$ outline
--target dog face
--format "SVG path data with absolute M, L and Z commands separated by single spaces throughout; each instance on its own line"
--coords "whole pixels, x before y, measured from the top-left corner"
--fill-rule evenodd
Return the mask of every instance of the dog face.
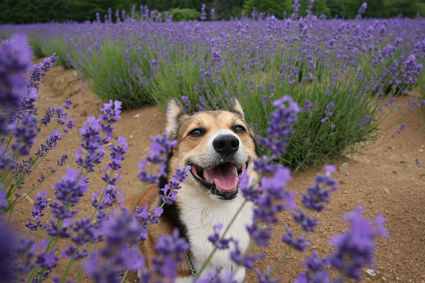
M 194 188 L 206 191 L 215 199 L 226 200 L 232 200 L 238 196 L 238 176 L 246 170 L 249 175 L 253 174 L 251 159 L 256 158 L 256 138 L 254 132 L 244 120 L 244 113 L 239 103 L 235 98 L 231 102 L 230 111 L 205 111 L 189 116 L 180 103 L 172 98 L 167 101 L 166 108 L 167 125 L 166 130 L 169 134 L 169 139 L 178 139 L 178 144 L 170 161 L 170 168 L 173 174 L 175 167 L 181 168 L 191 165 L 191 174 L 185 181 Z

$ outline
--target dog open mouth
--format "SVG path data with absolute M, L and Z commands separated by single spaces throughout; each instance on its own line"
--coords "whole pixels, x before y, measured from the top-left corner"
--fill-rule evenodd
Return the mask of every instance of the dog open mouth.
M 209 169 L 205 169 L 195 164 L 191 164 L 191 172 L 195 179 L 214 194 L 219 196 L 221 199 L 228 200 L 235 198 L 237 194 L 238 190 L 238 186 L 239 180 L 238 175 L 242 174 L 246 168 L 247 164 L 238 167 L 238 166 L 232 163 L 223 163 Z

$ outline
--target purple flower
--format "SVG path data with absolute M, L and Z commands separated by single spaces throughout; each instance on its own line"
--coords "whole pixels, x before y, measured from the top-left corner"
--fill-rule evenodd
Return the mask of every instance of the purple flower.
M 39 157 L 43 157 L 46 156 L 49 151 L 55 148 L 56 148 L 57 142 L 59 140 L 63 139 L 63 137 L 60 137 L 60 131 L 53 129 L 51 134 L 47 137 L 47 139 L 45 143 L 41 144 L 41 146 L 35 154 L 35 155 Z
M 88 253 L 87 249 L 85 248 L 82 249 L 82 251 L 80 251 L 75 247 L 70 244 L 69 243 L 68 248 L 64 247 L 62 251 L 61 256 L 67 258 L 72 258 L 75 260 L 76 260 L 87 257 Z
M 230 238 L 226 239 L 224 238 L 220 240 L 220 233 L 223 227 L 223 225 L 224 224 L 220 223 L 214 226 L 214 234 L 210 235 L 208 238 L 208 240 L 212 243 L 219 249 L 228 249 L 229 247 L 229 243 L 234 241 L 232 240 L 234 239 Z
M 336 167 L 332 165 L 325 165 L 324 167 L 326 174 L 327 178 L 328 177 L 332 176 L 330 175 L 336 172 Z
M 103 112 L 103 115 L 100 115 L 100 118 L 108 124 L 114 124 L 119 120 L 121 119 L 120 115 L 121 111 L 121 102 L 117 100 L 115 101 L 109 100 L 109 103 L 105 103 L 103 108 L 99 109 Z
M 286 139 L 294 133 L 292 126 L 296 123 L 297 119 L 297 114 L 301 111 L 296 102 L 294 102 L 290 96 L 285 96 L 278 100 L 274 101 L 272 105 L 278 108 L 270 114 L 272 119 L 268 122 L 267 138 L 259 137 L 259 141 L 262 145 L 270 150 L 276 157 L 285 154 L 286 150 L 285 149 L 290 142 Z
M 404 65 L 402 71 L 402 75 L 405 79 L 405 83 L 408 84 L 414 84 L 418 81 L 417 80 L 414 76 L 418 76 L 423 66 L 422 64 L 416 64 L 416 59 L 415 55 L 411 54 L 404 63 Z
M 421 166 L 418 158 L 415 158 L 416 165 L 419 167 L 417 168 L 421 168 Z
M 20 106 L 20 102 L 24 99 L 27 94 L 27 89 L 25 73 L 30 69 L 32 57 L 30 50 L 27 45 L 27 38 L 22 35 L 16 35 L 10 40 L 3 40 L 0 52 L 0 85 L 2 86 L 0 89 L 0 102 L 2 109 L 8 109 L 18 107 Z M 2 125 L 1 129 L 5 129 Z
M 17 247 L 16 242 L 16 236 L 8 226 L 3 223 L 6 221 L 1 221 L 0 224 L 0 277 L 2 282 L 10 282 L 16 276 L 14 272 L 13 263 L 10 259 L 10 255 L 12 254 L 14 248 Z M 25 262 L 21 262 L 21 268 L 25 268 L 26 264 Z
M 325 112 L 324 110 L 325 115 L 329 117 L 330 116 L 334 113 L 332 112 L 335 106 L 334 102 L 330 102 L 327 106 Z
M 172 149 L 173 148 L 177 146 L 177 140 L 168 141 L 168 133 L 164 133 L 162 137 L 158 135 L 158 136 L 154 137 L 150 137 L 151 142 L 152 141 L 150 150 L 148 152 L 151 156 L 146 158 L 148 161 L 152 163 L 163 163 L 166 159 L 162 157 L 161 156 L 161 155 L 165 155 L 170 153 Z
M 329 198 L 332 191 L 333 191 L 339 188 L 335 180 L 331 179 L 330 176 L 334 171 L 335 173 L 335 168 L 330 166 L 326 166 L 326 176 L 319 174 L 315 177 L 316 184 L 307 188 L 307 194 L 302 193 L 302 202 L 306 208 L 315 210 L 319 212 L 326 207 L 320 203 L 322 202 L 329 203 Z M 331 186 L 331 188 L 327 190 L 323 190 L 323 185 L 327 186 Z
M 160 176 L 166 176 L 165 169 L 165 165 L 161 164 L 160 167 L 160 173 L 158 174 L 149 174 L 146 169 L 148 164 L 146 160 L 144 159 L 142 159 L 139 164 L 138 166 L 141 170 L 139 172 L 137 176 L 142 182 L 145 182 L 153 184 L 157 183 Z M 162 171 L 161 169 L 162 166 Z
M 54 54 L 50 57 L 48 57 L 43 60 L 43 63 L 39 63 L 38 65 L 34 65 L 28 81 L 27 86 L 28 90 L 31 90 L 32 88 L 39 89 L 39 83 L 41 80 L 46 74 L 45 74 L 56 62 L 58 57 L 55 56 L 56 53 L 52 53 Z
M 261 228 L 257 225 L 256 220 L 255 218 L 254 221 L 252 225 L 246 227 L 249 233 L 256 243 L 257 245 L 262 246 L 269 246 L 269 240 L 271 239 L 271 235 L 270 231 L 272 230 L 272 227 Z
M 185 105 L 188 106 L 192 103 L 191 102 L 188 98 L 187 96 L 183 96 L 181 97 Z
M 238 264 L 247 267 L 245 268 L 253 269 L 254 267 L 254 262 L 261 259 L 265 257 L 264 254 L 260 254 L 256 256 L 250 253 L 243 255 L 239 249 L 237 240 L 233 242 L 235 242 L 235 250 L 230 253 L 230 256 L 232 260 Z
M 303 252 L 310 244 L 310 240 L 309 239 L 305 239 L 305 235 L 301 235 L 301 236 L 295 239 L 294 238 L 291 230 L 289 227 L 285 226 L 285 229 L 288 235 L 282 234 L 281 239 L 283 242 L 293 247 L 298 250 Z
M 6 149 L 6 145 L 2 145 L 0 148 L 0 169 L 4 169 L 3 170 L 7 168 L 11 170 L 12 170 L 16 167 L 17 163 L 17 162 L 13 160 L 12 155 L 13 154 L 9 153 L 5 154 Z
M 57 160 L 57 164 L 58 166 L 62 166 L 65 165 L 66 159 L 68 159 L 68 155 L 67 154 L 63 154 L 60 160 L 58 158 Z
M 157 183 L 158 178 L 162 176 L 166 176 L 165 168 L 166 168 L 164 163 L 167 159 L 163 156 L 170 153 L 173 148 L 177 146 L 177 140 L 168 141 L 168 133 L 164 133 L 162 137 L 161 136 L 151 137 L 150 138 L 152 142 L 150 150 L 147 152 L 151 155 L 146 158 L 146 160 L 143 158 L 138 166 L 141 170 L 139 171 L 138 178 L 143 182 L 153 183 Z M 159 174 L 151 174 L 146 171 L 146 168 L 149 162 L 155 164 L 159 164 Z
M 59 257 L 54 254 L 56 253 L 52 252 L 47 252 L 38 255 L 36 260 L 35 262 L 42 267 L 52 268 L 56 263 L 59 259 Z
M 300 273 L 297 279 L 295 279 L 293 283 L 329 283 L 333 282 L 329 278 L 329 272 L 325 269 L 329 264 L 328 259 L 320 259 L 315 250 L 312 250 L 313 255 L 312 257 L 308 257 L 304 263 L 300 264 L 305 267 L 305 273 Z
M 109 162 L 107 168 L 106 166 L 106 170 L 109 166 L 112 170 L 117 170 L 121 169 L 121 162 L 125 159 L 124 154 L 128 152 L 128 146 L 127 139 L 123 137 L 119 136 L 117 141 L 117 145 L 116 147 L 113 143 L 109 149 L 111 151 L 111 155 L 109 159 L 113 161 Z
M 95 226 L 89 222 L 91 222 L 91 217 L 88 217 L 88 218 L 75 221 L 73 225 L 73 231 L 77 233 L 77 235 L 72 237 L 71 238 L 72 241 L 78 245 L 82 245 L 89 242 L 93 242 L 96 238 L 95 232 L 93 228 Z
M 384 219 L 382 216 L 378 216 L 376 220 L 377 228 L 373 229 L 371 222 L 362 216 L 363 209 L 359 206 L 356 210 L 344 216 L 343 220 L 350 222 L 350 229 L 346 232 L 336 236 L 332 237 L 331 242 L 332 245 L 336 246 L 336 250 L 328 259 L 331 265 L 341 272 L 343 274 L 356 280 L 361 280 L 361 271 L 364 266 L 372 266 L 374 263 L 373 258 L 375 246 L 373 239 L 380 234 L 385 237 L 388 235 L 384 225 Z
M 143 268 L 145 264 L 145 260 L 143 256 L 138 253 L 137 242 L 139 238 L 140 226 L 137 222 L 134 215 L 124 208 L 120 213 L 115 215 L 114 218 L 109 218 L 104 221 L 101 228 L 101 232 L 104 236 L 106 242 L 105 247 L 100 250 L 100 253 L 95 253 L 91 254 L 89 259 L 84 264 L 85 271 L 97 282 L 120 282 L 119 275 L 121 270 L 126 269 L 136 271 Z
M 255 270 L 257 274 L 258 282 L 261 283 L 275 283 L 279 281 L 279 279 L 274 279 L 270 278 L 271 267 L 267 267 L 267 270 L 265 276 L 262 275 L 261 271 L 257 269 Z M 293 2 L 298 1 L 296 0 Z
M 100 136 L 101 130 L 101 124 L 100 126 L 101 119 L 96 119 L 92 116 L 88 117 L 86 122 L 80 130 L 82 140 L 85 142 L 79 144 L 87 151 L 87 155 L 82 159 L 83 153 L 79 148 L 77 152 L 74 157 L 75 157 L 77 165 L 81 166 L 87 170 L 87 172 L 93 172 L 95 164 L 100 164 L 104 156 L 104 152 L 103 145 L 109 142 L 108 140 Z M 110 134 L 113 132 L 109 132 Z
M 11 147 L 16 154 L 24 156 L 30 154 L 30 149 L 35 142 L 35 138 L 38 132 L 37 128 L 37 118 L 31 115 L 23 114 L 21 118 L 20 125 L 18 125 L 16 120 L 12 125 L 8 126 L 15 138 L 14 142 Z
M 43 190 L 41 192 L 37 193 L 37 197 L 35 199 L 34 204 L 34 208 L 31 212 L 35 223 L 33 224 L 32 224 L 30 219 L 28 219 L 29 223 L 24 225 L 27 227 L 32 230 L 36 231 L 39 227 L 44 229 L 48 227 L 47 226 L 43 226 L 41 220 L 40 222 L 40 217 L 44 216 L 43 212 L 46 208 L 48 206 L 48 202 L 47 200 L 49 197 L 48 193 Z
M 190 246 L 184 238 L 179 238 L 179 230 L 175 228 L 172 235 L 164 235 L 160 236 L 157 242 L 154 246 L 158 253 L 158 257 L 152 258 L 154 269 L 159 275 L 171 278 L 176 278 L 177 274 L 177 268 L 179 264 L 184 258 L 184 253 L 188 251 Z
M 242 192 L 244 197 L 247 201 L 251 201 L 255 203 L 257 203 L 261 195 L 261 191 L 257 189 L 257 188 L 250 184 L 249 176 L 246 171 L 245 169 L 241 175 L 239 175 L 239 185 L 238 185 Z
M 221 50 L 219 50 L 213 49 L 212 52 L 212 60 L 215 62 L 220 62 L 223 58 L 221 54 Z
M 298 0 L 294 0 L 293 9 L 294 13 L 298 13 L 299 9 L 299 7 L 300 5 Z
M 306 99 L 303 105 L 303 112 L 310 112 L 312 110 L 313 106 L 312 102 L 307 99 Z
M 363 3 L 358 12 L 360 15 L 362 14 L 366 11 L 367 7 L 367 3 Z
M 201 14 L 200 18 L 202 21 L 206 20 L 206 5 L 204 4 L 202 4 L 201 10 Z
M 170 179 L 169 184 L 167 184 L 161 189 L 162 193 L 160 197 L 165 203 L 169 205 L 173 203 L 176 199 L 177 195 L 177 191 L 181 188 L 179 183 L 184 182 L 184 181 L 188 175 L 187 173 L 190 169 L 192 167 L 188 166 L 186 168 L 180 169 L 176 167 L 176 174 L 173 175 L 171 181 Z
M 304 231 L 309 232 L 315 232 L 315 226 L 318 226 L 319 224 L 318 219 L 316 218 L 312 218 L 309 214 L 305 215 L 302 209 L 298 209 L 299 213 L 299 215 L 292 213 L 292 214 L 294 221 L 301 225 Z
M 88 187 L 88 186 L 85 182 L 83 177 L 81 176 L 79 171 L 71 168 L 67 168 L 65 176 L 62 177 L 61 182 L 57 182 L 53 187 L 55 191 L 55 195 L 58 200 L 68 204 L 77 204 L 85 193 Z
M 286 209 L 293 210 L 295 206 L 294 202 L 295 194 L 284 189 L 286 185 L 292 178 L 291 177 L 290 170 L 279 164 L 274 175 L 271 177 L 263 177 L 261 180 L 260 185 L 257 189 L 261 194 L 257 196 L 257 195 L 250 194 L 256 198 L 251 198 L 257 206 L 254 210 L 255 217 L 266 222 L 278 222 L 278 219 L 275 214 Z M 286 202 L 282 202 L 283 199 Z
M 170 187 L 167 183 L 161 190 L 162 193 L 160 197 L 165 203 L 169 205 L 173 203 L 176 200 L 178 191 L 172 190 L 170 192 Z
M 254 170 L 259 174 L 263 174 L 261 175 L 268 174 L 274 174 L 278 167 L 279 166 L 273 163 L 273 159 L 266 156 L 263 156 L 253 160 L 254 164 Z

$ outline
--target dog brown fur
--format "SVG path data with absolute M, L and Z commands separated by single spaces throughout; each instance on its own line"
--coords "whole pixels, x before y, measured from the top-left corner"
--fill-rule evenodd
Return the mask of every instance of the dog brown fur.
M 140 242 L 139 247 L 142 252 L 148 260 L 147 261 L 147 265 L 148 269 L 153 270 L 151 259 L 158 255 L 153 245 L 158 241 L 158 238 L 162 235 L 172 235 L 173 229 L 174 228 L 168 220 L 168 219 L 161 217 L 159 218 L 161 225 L 155 224 L 148 225 L 148 233 L 147 237 L 145 241 Z M 140 207 L 148 205 L 149 206 L 148 211 L 149 213 L 153 214 L 153 210 L 160 205 L 160 201 L 159 188 L 157 185 L 152 185 L 145 190 L 136 204 L 136 206 Z M 191 276 L 190 270 L 185 260 L 179 266 L 177 271 L 179 276 Z M 125 201 L 124 204 L 127 208 L 131 208 L 136 200 L 137 200 L 137 196 L 133 196 Z M 135 209 L 132 211 L 135 212 Z

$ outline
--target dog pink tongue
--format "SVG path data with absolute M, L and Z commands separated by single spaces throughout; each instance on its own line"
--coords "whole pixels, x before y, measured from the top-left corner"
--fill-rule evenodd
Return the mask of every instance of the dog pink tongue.
M 222 190 L 227 191 L 231 191 L 235 189 L 236 189 L 239 180 L 237 174 L 236 167 L 232 164 L 223 164 L 225 165 L 221 165 L 217 166 L 210 170 L 208 170 L 208 174 L 210 181 L 211 182 L 215 182 L 216 185 Z

